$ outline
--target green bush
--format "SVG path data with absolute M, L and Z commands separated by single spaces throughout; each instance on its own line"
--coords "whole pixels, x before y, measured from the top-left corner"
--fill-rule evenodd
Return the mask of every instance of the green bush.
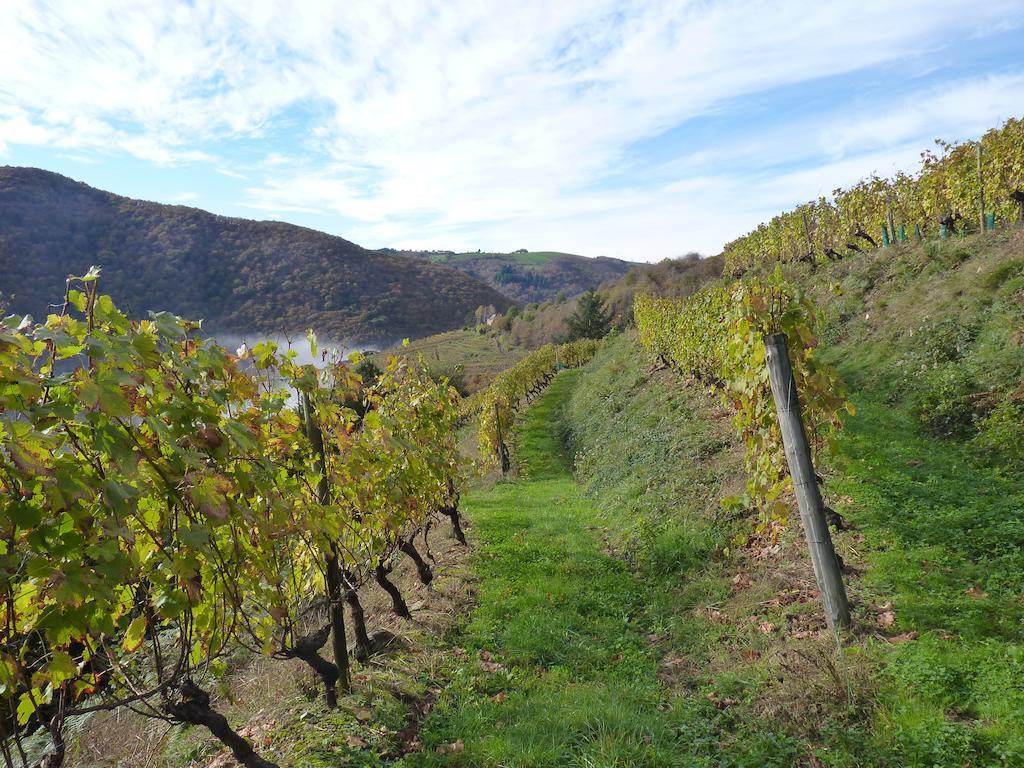
M 994 408 L 978 425 L 978 433 L 973 442 L 982 457 L 992 462 L 1002 464 L 1016 471 L 1024 471 L 1024 404 L 1007 399 Z
M 968 435 L 974 423 L 975 414 L 972 397 L 975 393 L 974 377 L 963 365 L 953 362 L 948 362 L 929 369 L 924 373 L 913 393 L 913 411 L 918 420 L 933 434 L 940 437 L 964 437 Z

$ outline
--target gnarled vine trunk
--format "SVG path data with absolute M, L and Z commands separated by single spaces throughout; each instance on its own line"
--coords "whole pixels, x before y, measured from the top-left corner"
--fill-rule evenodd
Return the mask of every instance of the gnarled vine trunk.
M 231 728 L 225 716 L 210 707 L 210 695 L 190 682 L 181 686 L 181 701 L 167 701 L 164 708 L 168 715 L 182 723 L 205 727 L 223 744 L 229 748 L 237 761 L 247 768 L 279 768 L 279 766 L 259 756 L 248 741 Z
M 460 522 L 460 514 L 457 505 L 453 504 L 442 508 L 441 512 L 447 516 L 451 522 L 454 535 L 457 541 L 461 544 L 466 545 L 467 541 Z
M 389 569 L 385 568 L 382 564 L 378 564 L 375 569 L 375 579 L 379 586 L 387 592 L 392 600 L 394 613 L 403 619 L 410 619 L 411 615 L 410 611 L 401 593 L 395 585 L 388 579 Z
M 316 633 L 304 636 L 295 641 L 291 648 L 283 650 L 279 655 L 288 658 L 297 658 L 306 663 L 321 679 L 325 688 L 325 697 L 328 708 L 337 708 L 337 686 L 339 678 L 339 670 L 336 664 L 330 662 L 321 656 L 319 652 L 326 642 L 331 633 L 332 625 L 328 624 Z
M 371 643 L 366 629 L 365 614 L 362 607 L 355 589 L 351 586 L 353 582 L 351 574 L 346 573 L 345 578 L 344 600 L 348 604 L 353 624 L 353 629 L 356 645 L 356 651 L 355 655 L 358 660 L 363 661 L 371 655 Z
M 425 585 L 429 585 L 433 579 L 433 574 L 431 569 L 421 556 L 413 544 L 411 540 L 399 540 L 399 549 L 411 559 L 415 564 L 420 581 Z

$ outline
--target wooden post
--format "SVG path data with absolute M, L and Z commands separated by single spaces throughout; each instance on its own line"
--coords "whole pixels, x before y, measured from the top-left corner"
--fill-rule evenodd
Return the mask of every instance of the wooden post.
M 985 208 L 985 196 L 984 181 L 982 165 L 982 144 L 979 139 L 976 150 L 977 170 L 977 178 L 979 191 L 978 202 L 979 206 L 980 228 L 980 232 L 984 233 L 987 229 L 986 225 Z
M 348 654 L 343 601 L 342 571 L 339 560 L 340 556 L 336 545 L 332 545 L 330 552 L 325 555 L 326 589 L 330 607 L 330 616 L 332 628 L 332 650 L 338 673 L 338 682 L 340 690 L 345 694 L 351 690 L 350 668 Z M 320 475 L 317 488 L 318 503 L 326 506 L 329 502 L 329 482 L 327 476 L 325 451 L 322 432 L 315 418 L 312 403 L 308 394 L 303 392 L 301 396 L 301 410 L 306 434 L 314 450 Z
M 784 333 L 776 333 L 765 337 L 766 361 L 786 455 L 815 574 L 829 627 L 834 631 L 848 627 L 851 621 L 848 602 L 837 558 L 826 521 L 823 504 L 802 419 L 802 415 L 788 351 L 787 339 Z
M 500 462 L 501 470 L 503 476 L 507 474 L 510 468 L 510 462 L 507 448 L 504 442 L 500 418 L 500 411 L 497 401 L 494 405 L 495 424 L 498 456 Z
M 808 253 L 813 254 L 814 250 L 813 240 L 810 226 L 806 211 L 806 210 L 802 212 L 802 217 L 806 240 L 808 249 Z
M 891 193 L 887 193 L 887 216 L 890 241 L 895 244 L 898 241 L 892 205 L 892 198 Z

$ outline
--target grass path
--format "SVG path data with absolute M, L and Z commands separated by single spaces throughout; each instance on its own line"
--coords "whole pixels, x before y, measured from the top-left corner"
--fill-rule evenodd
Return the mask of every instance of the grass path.
M 477 607 L 453 641 L 458 644 L 444 673 L 448 683 L 419 734 L 427 749 L 412 760 L 414 765 L 521 766 L 659 766 L 704 764 L 681 755 L 683 738 L 673 716 L 673 703 L 657 675 L 659 660 L 643 626 L 649 588 L 620 560 L 606 554 L 602 536 L 605 523 L 573 479 L 558 437 L 558 414 L 572 390 L 578 372 L 560 374 L 525 418 L 520 434 L 521 479 L 468 495 L 464 505 L 477 543 L 476 570 L 479 578 Z

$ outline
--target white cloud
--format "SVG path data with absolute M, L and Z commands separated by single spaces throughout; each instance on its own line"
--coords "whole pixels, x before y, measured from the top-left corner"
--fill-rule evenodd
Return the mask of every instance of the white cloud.
M 698 247 L 711 250 L 797 194 L 803 198 L 852 179 L 827 180 L 824 174 L 851 171 L 861 176 L 864 160 L 900 162 L 906 147 L 926 134 L 958 135 L 979 130 L 1024 101 L 1020 75 L 989 79 L 979 88 L 908 104 L 904 112 L 845 120 L 832 128 L 811 115 L 798 115 L 784 131 L 677 159 L 654 180 L 640 176 L 608 192 L 600 183 L 631 161 L 630 146 L 699 116 L 734 107 L 738 99 L 776 87 L 901 61 L 926 70 L 926 56 L 944 41 L 962 39 L 1012 18 L 1020 0 L 973 4 L 965 0 L 837 1 L 574 0 L 479 3 L 467 0 L 287 4 L 270 0 L 200 0 L 139 5 L 128 0 L 7 0 L 0 12 L 0 148 L 24 144 L 106 153 L 125 153 L 155 164 L 206 163 L 223 176 L 247 181 L 244 204 L 261 212 L 335 215 L 346 222 L 345 236 L 369 244 L 515 247 L 520 241 L 595 253 L 637 251 L 654 258 Z M 831 161 L 817 170 L 770 178 L 752 195 L 751 181 L 772 162 L 803 162 L 817 154 Z M 263 146 L 263 159 L 238 169 L 224 167 L 223 149 L 239 138 Z M 733 164 L 746 155 L 753 162 L 746 176 L 713 167 L 727 155 Z
M 242 180 L 246 180 L 250 177 L 242 173 L 229 169 L 220 167 L 216 167 L 214 170 L 219 174 L 229 178 L 232 178 Z

